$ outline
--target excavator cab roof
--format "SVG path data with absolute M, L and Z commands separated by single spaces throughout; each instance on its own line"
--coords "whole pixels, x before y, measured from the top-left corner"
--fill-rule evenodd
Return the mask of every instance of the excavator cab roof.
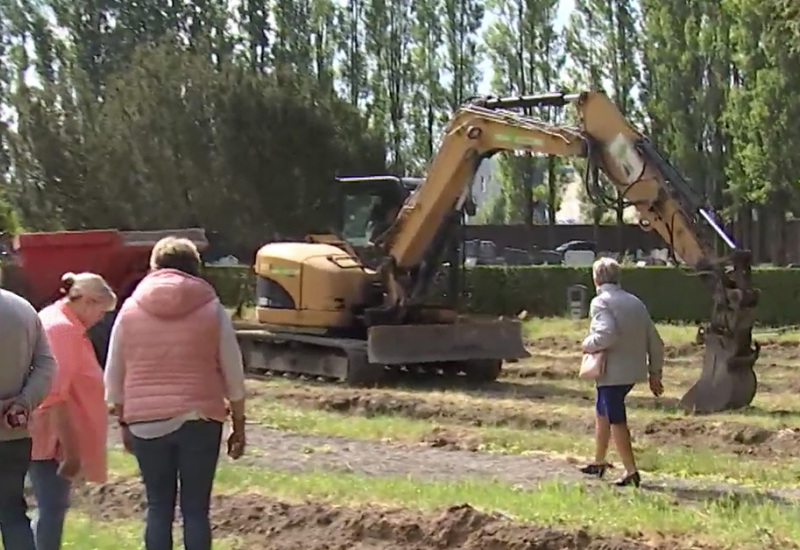
M 344 195 L 353 194 L 365 194 L 388 195 L 395 191 L 398 196 L 406 197 L 413 192 L 423 183 L 424 178 L 414 177 L 402 177 L 394 175 L 373 175 L 370 176 L 337 177 L 336 181 L 344 186 L 342 192 Z

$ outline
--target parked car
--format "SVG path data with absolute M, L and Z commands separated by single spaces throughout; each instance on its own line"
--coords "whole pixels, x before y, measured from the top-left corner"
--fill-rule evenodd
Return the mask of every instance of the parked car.
M 588 250 L 597 253 L 597 246 L 596 242 L 592 241 L 584 240 L 573 240 L 562 244 L 555 248 L 555 251 L 563 255 L 565 252 L 573 250 Z

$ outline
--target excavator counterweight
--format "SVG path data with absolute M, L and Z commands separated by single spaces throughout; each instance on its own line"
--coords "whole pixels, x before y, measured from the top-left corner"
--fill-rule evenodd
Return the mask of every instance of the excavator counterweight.
M 385 325 L 372 326 L 368 330 L 368 356 L 371 363 L 389 365 L 402 365 L 418 363 L 457 362 L 504 360 L 526 358 L 530 356 L 523 344 L 521 323 L 504 319 L 479 321 L 474 319 L 470 319 L 465 322 L 457 322 L 450 324 L 421 324 Z

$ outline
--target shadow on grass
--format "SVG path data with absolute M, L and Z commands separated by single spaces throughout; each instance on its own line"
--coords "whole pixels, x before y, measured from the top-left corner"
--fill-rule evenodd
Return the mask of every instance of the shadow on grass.
M 690 480 L 674 480 L 667 483 L 650 482 L 645 480 L 641 485 L 642 490 L 674 496 L 678 499 L 690 501 L 714 501 L 725 507 L 734 508 L 743 504 L 757 505 L 767 503 L 772 503 L 796 507 L 800 502 L 800 490 L 765 490 L 751 489 L 724 483 L 706 486 L 694 486 Z M 620 492 L 629 488 L 619 488 Z

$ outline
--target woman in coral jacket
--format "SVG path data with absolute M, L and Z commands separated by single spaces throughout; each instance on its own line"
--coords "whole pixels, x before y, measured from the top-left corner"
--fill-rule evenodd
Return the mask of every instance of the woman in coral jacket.
M 223 425 L 227 415 L 226 398 L 232 415 L 232 432 L 228 440 L 228 453 L 234 460 L 243 454 L 245 444 L 244 425 L 244 374 L 242 360 L 231 319 L 220 302 L 213 287 L 199 276 L 201 264 L 198 251 L 190 240 L 168 237 L 155 244 L 150 261 L 151 272 L 141 281 L 132 295 L 123 305 L 112 329 L 105 372 L 107 399 L 119 420 L 128 445 L 137 459 L 145 487 L 148 506 L 144 538 L 146 550 L 169 550 L 173 548 L 172 527 L 179 483 L 185 550 L 210 550 L 212 537 L 209 516 L 210 498 L 219 456 Z
M 31 416 L 30 426 L 32 449 L 29 473 L 37 501 L 38 517 L 35 524 L 34 535 L 37 550 L 58 550 L 61 544 L 62 533 L 73 481 L 78 479 L 102 484 L 107 478 L 106 448 L 108 415 L 104 397 L 103 374 L 86 331 L 96 323 L 109 311 L 115 308 L 117 297 L 103 278 L 95 273 L 67 273 L 62 278 L 61 292 L 63 297 L 41 311 L 39 315 L 57 364 L 56 376 L 48 395 Z

